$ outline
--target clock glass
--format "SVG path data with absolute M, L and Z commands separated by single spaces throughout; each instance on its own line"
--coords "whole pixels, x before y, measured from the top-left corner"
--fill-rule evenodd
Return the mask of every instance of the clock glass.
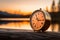
M 45 21 L 45 17 L 43 12 L 41 11 L 37 11 L 33 13 L 31 17 L 31 25 L 34 30 L 40 30 L 44 25 Z

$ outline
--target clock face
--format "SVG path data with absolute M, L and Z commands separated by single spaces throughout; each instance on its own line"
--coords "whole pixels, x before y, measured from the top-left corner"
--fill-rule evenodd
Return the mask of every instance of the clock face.
M 34 13 L 33 14 L 31 18 L 31 25 L 34 30 L 40 30 L 44 25 L 45 21 L 45 17 L 43 12 L 39 11 L 38 11 Z

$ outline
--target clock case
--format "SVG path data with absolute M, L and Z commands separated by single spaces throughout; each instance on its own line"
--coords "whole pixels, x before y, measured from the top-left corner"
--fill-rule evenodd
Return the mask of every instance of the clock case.
M 32 28 L 34 31 L 35 32 L 44 32 L 49 28 L 51 21 L 51 17 L 49 13 L 45 11 L 39 10 L 35 10 L 32 14 L 30 18 L 30 24 Z M 40 30 L 35 30 L 32 26 L 32 19 L 31 21 L 32 16 L 37 12 L 42 12 L 44 15 L 45 19 L 44 26 L 43 24 L 42 28 L 38 29 Z

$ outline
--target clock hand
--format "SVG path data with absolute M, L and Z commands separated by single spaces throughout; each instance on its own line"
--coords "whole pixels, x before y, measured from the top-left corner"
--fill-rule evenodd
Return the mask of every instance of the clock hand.
M 38 21 L 42 21 L 40 20 L 37 18 Z
M 36 19 L 39 21 L 42 21 L 37 18 Z
M 36 17 L 36 20 L 39 21 L 44 21 L 44 19 L 42 19 L 42 20 Z
M 42 21 L 38 19 L 37 14 L 36 16 L 36 20 L 40 21 Z

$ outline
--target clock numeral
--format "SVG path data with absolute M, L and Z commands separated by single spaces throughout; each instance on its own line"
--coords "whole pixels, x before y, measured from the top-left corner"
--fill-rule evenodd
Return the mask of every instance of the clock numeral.
M 34 22 L 33 25 L 35 24 Z
M 41 21 L 44 21 L 44 19 L 41 19 Z
M 33 26 L 36 27 L 36 26 L 37 25 Z
M 41 26 L 40 25 L 40 27 L 41 27 Z
M 36 25 L 34 25 L 33 27 L 35 30 L 36 26 Z
M 40 23 L 43 24 L 43 23 L 44 22 Z

